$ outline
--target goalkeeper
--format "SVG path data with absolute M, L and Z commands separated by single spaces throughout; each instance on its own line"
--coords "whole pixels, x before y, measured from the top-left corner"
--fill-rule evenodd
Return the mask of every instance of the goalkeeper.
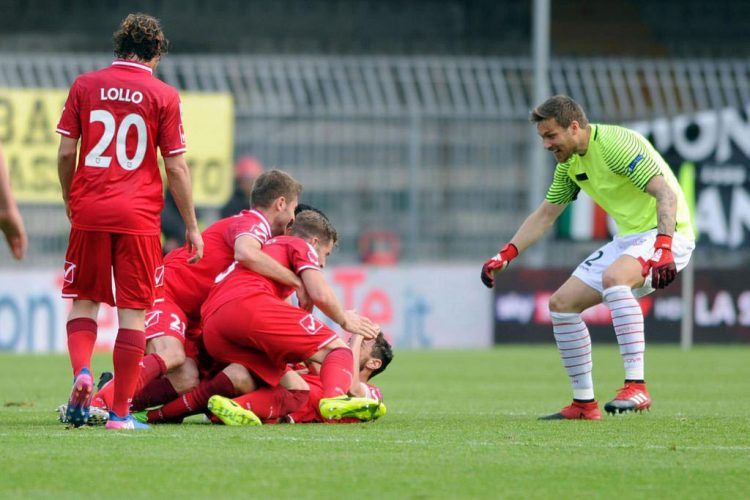
M 557 162 L 552 183 L 543 202 L 527 217 L 511 240 L 497 254 L 483 263 L 481 281 L 490 288 L 494 285 L 495 273 L 504 270 L 512 260 L 542 237 L 582 188 L 617 223 L 618 233 L 612 241 L 598 249 L 580 264 L 569 279 L 550 297 L 549 304 L 555 340 L 573 389 L 573 403 L 557 412 L 542 419 L 601 419 L 601 413 L 595 398 L 592 377 L 591 339 L 586 325 L 581 318 L 582 311 L 601 302 L 609 307 L 625 370 L 625 384 L 604 407 L 608 413 L 645 410 L 652 404 L 644 379 L 644 319 L 637 298 L 669 285 L 687 264 L 694 248 L 694 236 L 684 195 L 670 167 L 646 139 L 634 131 L 618 126 L 589 123 L 581 106 L 567 96 L 554 96 L 532 110 L 530 119 L 534 123 L 546 149 L 553 153 Z

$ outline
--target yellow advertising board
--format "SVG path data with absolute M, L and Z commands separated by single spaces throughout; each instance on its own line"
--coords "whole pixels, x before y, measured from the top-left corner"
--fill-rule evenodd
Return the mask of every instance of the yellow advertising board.
M 0 88 L 0 139 L 9 169 L 13 191 L 18 203 L 62 204 L 61 191 L 57 174 L 57 151 L 60 137 L 55 131 L 68 90 L 52 89 L 16 89 Z M 234 115 L 232 96 L 227 93 L 211 93 L 181 92 L 184 125 L 188 150 L 185 156 L 191 169 L 195 204 L 203 206 L 220 206 L 228 199 L 232 191 L 233 161 Z

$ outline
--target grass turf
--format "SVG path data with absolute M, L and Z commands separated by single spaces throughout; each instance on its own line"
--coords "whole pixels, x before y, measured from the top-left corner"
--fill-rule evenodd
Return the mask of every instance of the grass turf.
M 0 497 L 54 496 L 62 499 L 89 493 L 111 497 L 331 497 L 563 497 L 740 498 L 750 493 L 750 347 L 699 347 L 686 354 L 673 347 L 649 346 L 646 370 L 655 407 L 648 413 L 607 416 L 600 422 L 567 421 L 537 422 L 537 415 L 553 412 L 569 402 L 568 383 L 554 347 L 511 347 L 482 351 L 398 352 L 394 363 L 376 382 L 383 388 L 390 413 L 379 422 L 356 425 L 309 425 L 233 428 L 205 425 L 197 417 L 181 425 L 163 425 L 144 432 L 114 433 L 98 428 L 65 430 L 51 410 L 66 399 L 71 384 L 67 358 L 0 355 Z M 621 383 L 622 369 L 616 346 L 595 348 L 595 380 L 599 402 L 607 401 Z M 97 372 L 109 366 L 109 357 L 99 356 L 94 367 Z

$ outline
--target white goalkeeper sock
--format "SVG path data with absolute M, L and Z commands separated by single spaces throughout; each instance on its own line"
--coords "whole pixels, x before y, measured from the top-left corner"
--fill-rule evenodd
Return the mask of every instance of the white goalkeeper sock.
M 579 313 L 565 313 L 551 312 L 554 336 L 565 368 L 570 379 L 573 391 L 573 398 L 579 400 L 594 400 L 594 393 L 592 375 L 591 339 L 586 325 L 582 320 Z
M 609 307 L 617 340 L 620 347 L 620 352 L 624 362 L 625 380 L 644 380 L 644 362 L 645 342 L 643 314 L 640 305 L 633 295 L 630 286 L 611 286 L 603 291 L 603 302 Z

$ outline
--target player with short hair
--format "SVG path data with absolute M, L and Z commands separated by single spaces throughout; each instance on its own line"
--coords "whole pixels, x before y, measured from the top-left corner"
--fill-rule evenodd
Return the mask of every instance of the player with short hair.
M 221 396 L 213 396 L 209 401 L 209 408 L 224 424 L 233 426 L 252 425 L 281 422 L 288 423 L 307 423 L 330 422 L 351 423 L 376 419 L 385 415 L 386 411 L 381 390 L 370 383 L 371 379 L 384 371 L 393 359 L 392 347 L 381 332 L 375 339 L 365 340 L 360 335 L 353 335 L 349 341 L 354 360 L 353 373 L 357 374 L 353 379 L 348 394 L 355 397 L 363 397 L 379 401 L 380 404 L 376 412 L 364 412 L 356 416 L 333 421 L 323 418 L 320 412 L 320 402 L 323 390 L 319 370 L 319 363 L 310 363 L 307 368 L 299 372 L 302 378 L 310 387 L 309 396 L 306 403 L 290 413 L 286 411 L 287 389 L 283 387 L 265 387 L 232 399 Z
M 137 381 L 145 346 L 144 323 L 146 309 L 152 306 L 158 290 L 163 286 L 160 236 L 160 214 L 163 204 L 162 182 L 157 161 L 157 146 L 163 155 L 169 187 L 185 222 L 189 262 L 198 262 L 203 254 L 203 245 L 194 210 L 189 169 L 183 155 L 186 149 L 178 91 L 154 77 L 153 72 L 169 45 L 158 20 L 146 14 L 130 14 L 122 22 L 114 37 L 115 60 L 110 67 L 80 75 L 72 85 L 56 130 L 61 136 L 58 158 L 58 169 L 64 202 L 72 227 L 65 259 L 63 297 L 74 299 L 67 325 L 69 351 L 74 374 L 74 382 L 67 410 L 67 420 L 75 426 L 86 424 L 93 387 L 90 361 L 97 334 L 96 319 L 100 303 L 117 306 L 119 327 L 113 355 L 115 374 L 114 398 L 107 429 L 132 429 L 140 426 L 129 416 L 129 406 Z M 78 142 L 81 146 L 76 169 Z
M 252 209 L 217 221 L 202 232 L 207 256 L 197 264 L 191 265 L 186 264 L 186 251 L 183 247 L 170 252 L 164 259 L 164 295 L 146 314 L 147 346 L 132 407 L 135 411 L 165 403 L 196 388 L 199 384 L 197 363 L 201 364 L 200 309 L 207 297 L 217 275 L 223 271 L 234 261 L 268 278 L 293 288 L 302 302 L 306 304 L 308 300 L 300 277 L 260 250 L 268 239 L 284 234 L 288 224 L 293 221 L 302 187 L 289 173 L 274 169 L 261 174 L 256 180 L 252 192 Z M 108 406 L 112 398 L 112 381 L 95 396 L 94 403 L 98 406 Z
M 202 309 L 205 347 L 212 358 L 220 362 L 241 364 L 259 380 L 273 387 L 278 385 L 286 371 L 287 364 L 308 361 L 321 363 L 322 398 L 320 402 L 321 413 L 328 418 L 339 418 L 350 412 L 375 410 L 379 403 L 369 398 L 349 398 L 345 396 L 351 385 L 353 360 L 352 352 L 336 333 L 311 314 L 284 301 L 290 290 L 259 275 L 233 265 L 217 279 L 217 284 L 211 292 Z M 267 243 L 263 250 L 301 277 L 314 305 L 345 330 L 368 339 L 376 337 L 379 329 L 368 319 L 352 311 L 345 311 L 320 271 L 338 238 L 335 228 L 323 216 L 312 211 L 304 211 L 298 215 L 291 229 L 291 235 L 274 238 Z
M 545 148 L 553 153 L 557 162 L 552 183 L 543 202 L 522 224 L 509 243 L 496 255 L 485 262 L 481 274 L 482 282 L 489 287 L 494 286 L 494 274 L 506 268 L 511 261 L 543 235 L 582 189 L 614 219 L 618 228 L 617 236 L 581 263 L 566 282 L 552 295 L 549 302 L 554 336 L 573 389 L 573 403 L 544 419 L 601 419 L 601 414 L 594 396 L 590 334 L 581 317 L 582 311 L 603 301 L 610 310 L 625 369 L 625 384 L 605 406 L 607 412 L 639 411 L 651 407 L 651 399 L 644 380 L 644 358 L 645 344 L 643 315 L 637 298 L 669 285 L 687 264 L 695 246 L 695 239 L 685 197 L 670 167 L 650 143 L 637 132 L 619 126 L 589 123 L 582 108 L 571 97 L 557 95 L 547 100 L 531 112 L 531 120 L 536 126 Z

